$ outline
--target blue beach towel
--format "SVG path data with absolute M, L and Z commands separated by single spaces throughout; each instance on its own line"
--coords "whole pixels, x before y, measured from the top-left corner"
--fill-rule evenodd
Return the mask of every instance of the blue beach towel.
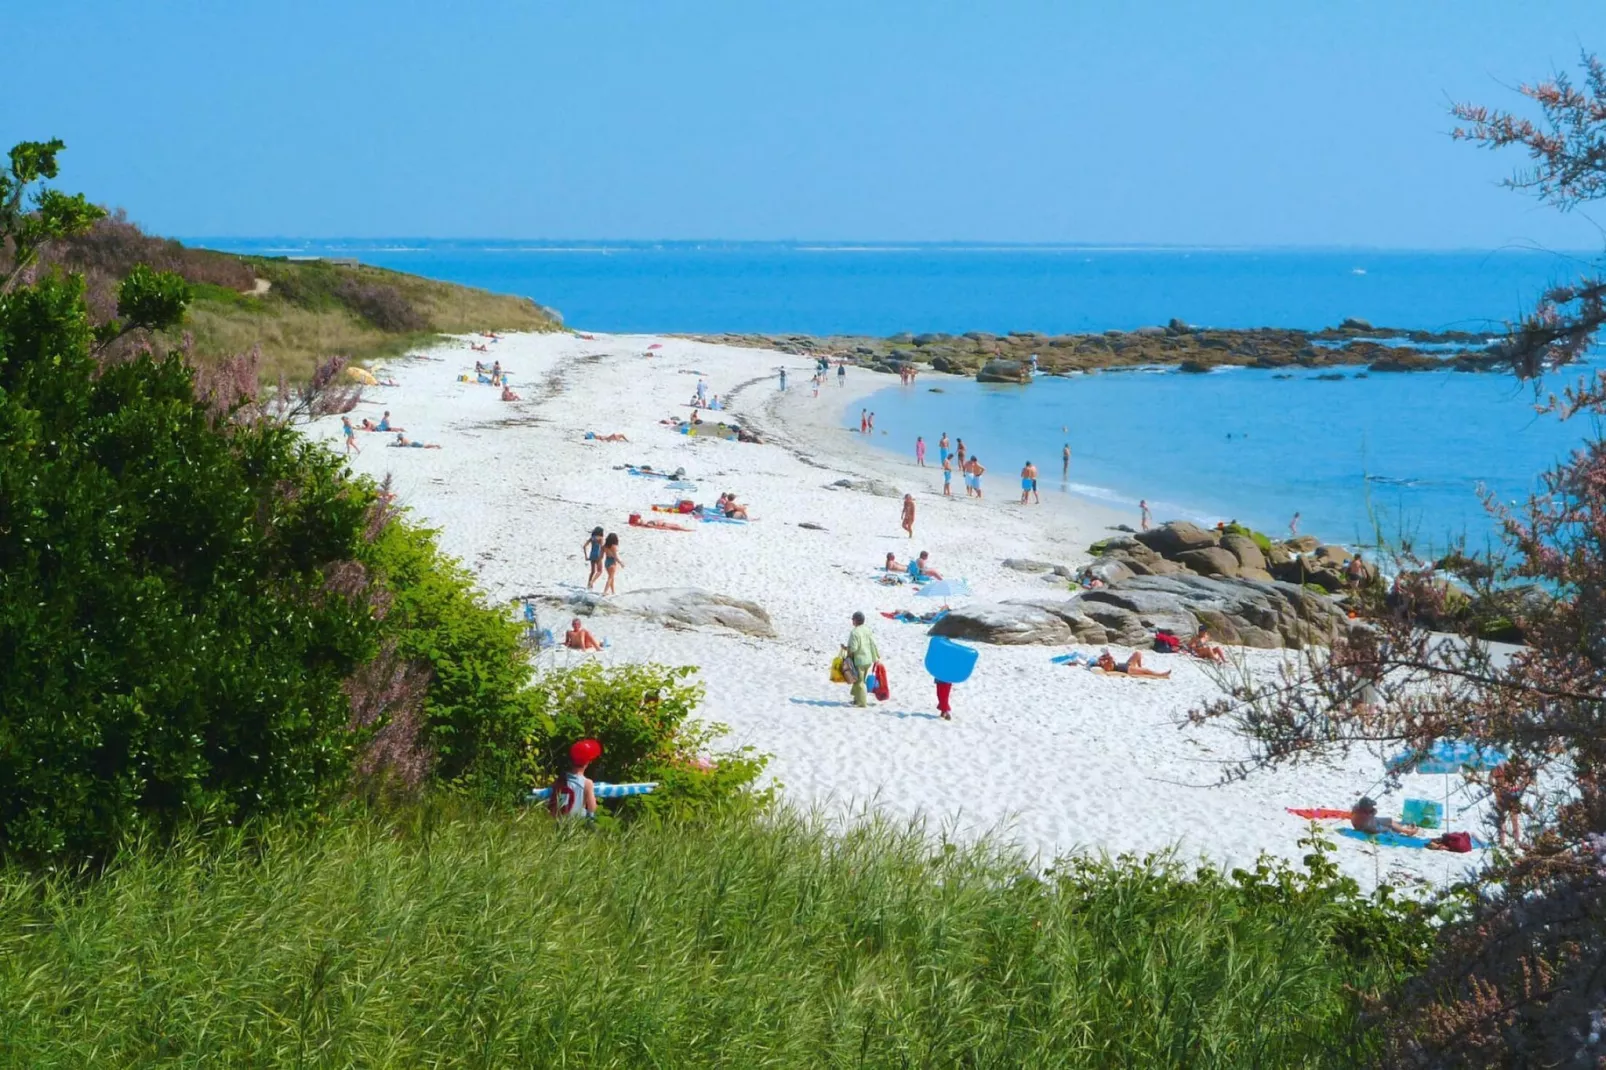
M 594 784 L 594 793 L 599 798 L 623 798 L 649 794 L 658 786 L 656 782 L 612 784 L 598 783 Z M 533 790 L 528 797 L 531 801 L 544 801 L 550 797 L 551 787 Z
M 1375 843 L 1385 846 L 1420 849 L 1425 849 L 1431 840 L 1424 838 L 1417 838 L 1393 832 L 1383 832 L 1371 834 L 1352 828 L 1340 828 L 1337 833 L 1348 838 Z M 1473 849 L 1486 849 L 1488 844 L 1473 837 L 1471 842 Z

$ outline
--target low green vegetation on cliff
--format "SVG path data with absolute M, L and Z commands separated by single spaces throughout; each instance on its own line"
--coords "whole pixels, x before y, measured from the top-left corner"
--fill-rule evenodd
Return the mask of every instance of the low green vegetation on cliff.
M 187 247 L 176 241 L 149 236 L 119 214 L 97 220 L 90 229 L 52 244 L 43 255 L 44 266 L 57 265 L 85 276 L 91 315 L 108 318 L 115 308 L 115 288 L 137 263 L 177 274 L 189 284 L 191 297 L 185 321 L 158 341 L 171 347 L 188 335 L 194 356 L 206 362 L 261 347 L 263 373 L 303 379 L 320 360 L 339 355 L 357 362 L 398 355 L 448 333 L 555 330 L 562 326 L 556 314 L 531 300 L 433 280 L 381 268 L 328 261 L 237 255 Z

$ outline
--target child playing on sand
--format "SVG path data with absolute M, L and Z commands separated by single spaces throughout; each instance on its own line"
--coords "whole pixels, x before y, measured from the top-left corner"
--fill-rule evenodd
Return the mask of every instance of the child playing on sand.
M 594 781 L 585 775 L 586 768 L 602 754 L 602 746 L 597 740 L 588 738 L 577 741 L 570 747 L 568 768 L 554 783 L 548 802 L 549 812 L 555 817 L 595 817 L 597 808 Z
M 912 494 L 905 494 L 903 500 L 901 524 L 908 537 L 912 539 L 916 508 Z
M 603 595 L 615 594 L 616 571 L 623 566 L 622 558 L 619 553 L 619 538 L 617 534 L 611 532 L 605 539 L 602 550 L 603 560 L 603 567 L 606 574 L 606 580 Z

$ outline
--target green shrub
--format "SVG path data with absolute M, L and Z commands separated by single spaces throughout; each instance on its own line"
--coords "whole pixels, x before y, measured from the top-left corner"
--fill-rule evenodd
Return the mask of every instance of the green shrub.
M 1259 532 L 1237 523 L 1228 523 L 1223 530 L 1223 534 L 1237 534 L 1248 538 L 1265 554 L 1269 555 L 1272 547 L 1272 540 L 1263 533 Z
M 534 709 L 527 738 L 527 777 L 533 785 L 549 783 L 566 762 L 567 749 L 577 738 L 597 738 L 603 745 L 603 757 L 588 770 L 591 777 L 607 782 L 659 781 L 659 791 L 632 801 L 646 811 L 692 811 L 748 792 L 766 762 L 749 749 L 711 754 L 708 749 L 726 729 L 718 724 L 706 725 L 688 720 L 703 695 L 702 686 L 688 682 L 696 670 L 652 665 L 623 665 L 609 668 L 591 661 L 574 668 L 547 673 L 536 682 Z
M 0 855 L 40 859 L 100 853 L 133 827 L 204 813 L 230 819 L 307 806 L 327 796 L 343 779 L 354 743 L 342 681 L 376 649 L 377 632 L 365 572 L 356 561 L 373 495 L 347 482 L 338 459 L 283 425 L 236 425 L 195 400 L 192 372 L 177 356 L 137 358 L 99 369 L 92 355 L 82 279 L 67 275 L 18 289 L 0 299 L 0 751 Z M 121 288 L 120 311 L 132 321 L 182 310 L 182 281 L 136 268 Z
M 0 871 L 0 1064 L 51 1066 L 132 1065 L 900 1067 L 1350 1067 L 1372 1063 L 1377 1041 L 1358 1012 L 1361 998 L 1387 995 L 1429 940 L 1421 915 L 1392 901 L 1361 898 L 1350 883 L 1272 863 L 1237 875 L 1190 874 L 1168 859 L 1074 860 L 1043 876 L 989 845 L 935 844 L 923 830 L 870 821 L 833 836 L 823 821 L 743 810 L 700 822 L 646 821 L 606 830 L 543 819 L 424 811 L 397 825 L 359 819 L 311 829 L 280 825 L 162 849 L 129 849 L 95 882 Z
M 435 532 L 398 521 L 388 524 L 367 550 L 365 559 L 385 583 L 392 600 L 382 628 L 401 657 L 428 664 L 431 674 L 424 700 L 425 742 L 436 754 L 435 776 L 483 798 L 515 798 L 523 793 L 523 742 L 532 708 L 531 667 L 521 644 L 521 627 L 505 613 L 486 604 L 468 571 L 439 550 Z

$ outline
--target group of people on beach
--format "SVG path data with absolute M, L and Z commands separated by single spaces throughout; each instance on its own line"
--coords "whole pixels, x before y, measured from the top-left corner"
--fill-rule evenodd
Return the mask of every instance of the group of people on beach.
M 604 596 L 614 594 L 618 569 L 623 567 L 619 536 L 615 533 L 604 534 L 604 529 L 599 526 L 593 529 L 582 549 L 582 555 L 588 563 L 589 569 L 587 589 L 592 590 L 597 580 L 606 576 L 605 584 L 602 592 Z

